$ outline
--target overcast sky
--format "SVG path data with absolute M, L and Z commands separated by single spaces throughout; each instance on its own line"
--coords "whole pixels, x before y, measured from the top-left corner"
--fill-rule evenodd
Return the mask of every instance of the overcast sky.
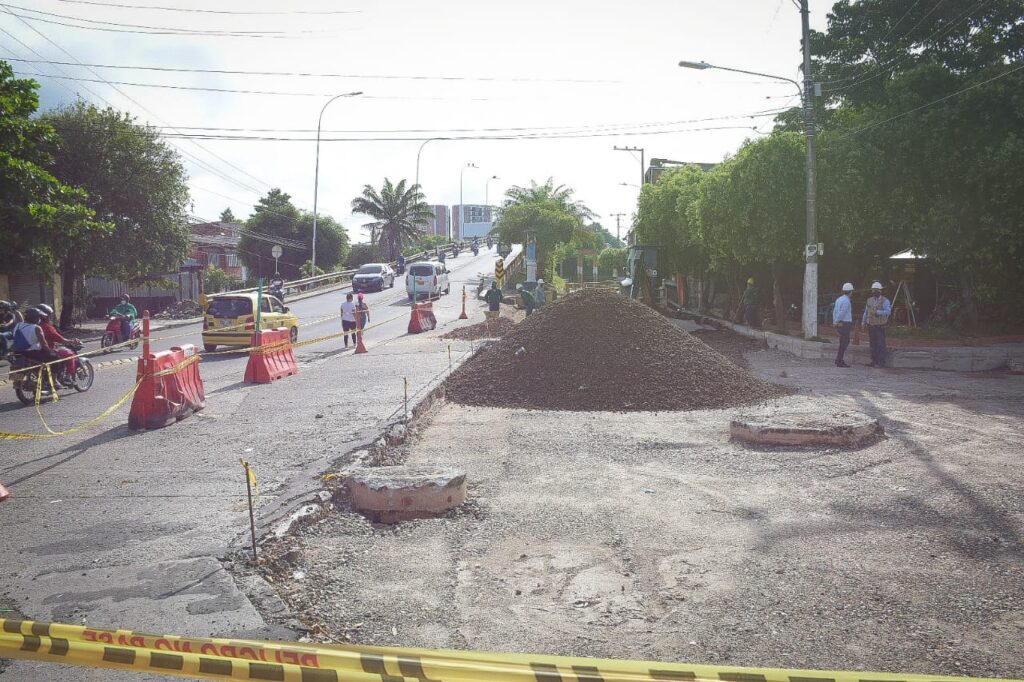
M 497 203 L 508 186 L 552 178 L 571 187 L 614 233 L 616 213 L 634 214 L 641 174 L 639 155 L 613 150 L 614 145 L 643 147 L 648 157 L 712 163 L 735 151 L 744 140 L 771 129 L 771 116 L 748 116 L 797 103 L 791 84 L 720 71 L 679 69 L 680 58 L 800 78 L 800 17 L 791 0 L 635 0 L 615 3 L 580 0 L 523 0 L 508 3 L 453 1 L 291 0 L 287 2 L 210 0 L 22 0 L 23 5 L 0 5 L 0 57 L 42 60 L 108 65 L 343 74 L 347 77 L 307 77 L 136 70 L 12 62 L 19 73 L 138 83 L 305 94 L 290 96 L 162 89 L 38 76 L 44 109 L 80 96 L 102 106 L 108 103 L 154 125 L 176 127 L 179 133 L 304 138 L 297 141 L 173 139 L 185 155 L 196 216 L 214 220 L 225 207 L 244 218 L 267 187 L 281 187 L 301 207 L 312 211 L 316 128 L 321 107 L 332 95 L 363 90 L 364 96 L 332 102 L 323 117 L 324 138 L 387 137 L 405 141 L 328 141 L 321 144 L 319 211 L 342 221 L 355 241 L 365 241 L 364 217 L 350 215 L 349 204 L 366 182 L 379 187 L 384 178 L 414 180 L 418 149 L 425 138 L 476 135 L 586 135 L 568 139 L 434 140 L 423 146 L 419 178 L 429 203 L 458 204 L 461 170 L 470 162 L 479 168 L 464 171 L 464 203 Z M 823 30 L 829 3 L 812 1 L 812 26 Z M 211 35 L 160 34 L 166 28 L 206 31 Z M 185 8 L 180 12 L 125 5 Z

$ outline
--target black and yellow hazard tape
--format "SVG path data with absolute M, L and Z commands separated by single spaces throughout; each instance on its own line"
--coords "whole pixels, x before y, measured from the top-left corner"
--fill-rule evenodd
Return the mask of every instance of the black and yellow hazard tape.
M 186 638 L 166 635 L 148 635 L 126 630 L 101 630 L 77 626 L 0 619 L 0 657 L 215 680 L 278 680 L 284 682 L 400 682 L 404 680 L 466 682 L 484 680 L 503 682 L 900 682 L 1020 682 L 1008 680 L 931 675 L 735 667 L 506 653 L 340 645 L 307 645 L 273 641 Z

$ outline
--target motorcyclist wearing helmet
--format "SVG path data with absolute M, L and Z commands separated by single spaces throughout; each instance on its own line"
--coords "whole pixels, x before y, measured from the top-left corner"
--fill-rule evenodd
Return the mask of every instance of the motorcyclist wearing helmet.
M 4 300 L 0 300 L 0 356 L 6 355 L 12 341 L 14 329 L 17 324 L 24 321 L 22 314 L 18 310 L 18 303 Z
M 132 326 L 132 321 L 138 317 L 138 313 L 135 307 L 131 302 L 129 294 L 123 294 L 120 303 L 112 309 L 111 314 L 124 316 L 121 320 L 121 342 L 129 340 Z
M 40 316 L 39 324 L 43 331 L 44 337 L 48 345 L 53 348 L 58 357 L 67 358 L 65 362 L 58 366 L 58 379 L 66 385 L 70 385 L 77 369 L 74 350 L 82 348 L 78 341 L 66 339 L 52 322 L 54 311 L 52 307 L 46 304 L 40 304 L 36 306 Z
M 12 346 L 12 350 L 28 358 L 41 363 L 56 360 L 58 357 L 47 341 L 40 325 L 41 315 L 39 311 L 34 308 L 28 308 L 24 314 L 24 321 L 16 324 Z

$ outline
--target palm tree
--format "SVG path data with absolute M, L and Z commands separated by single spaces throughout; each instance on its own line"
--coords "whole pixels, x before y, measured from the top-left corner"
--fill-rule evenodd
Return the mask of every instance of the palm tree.
M 581 222 L 592 220 L 597 216 L 584 204 L 580 201 L 573 200 L 574 190 L 563 184 L 555 187 L 553 178 L 548 178 L 544 184 L 540 185 L 531 180 L 530 187 L 513 186 L 507 190 L 503 209 L 514 205 L 529 204 L 553 203 L 570 214 L 578 218 Z
M 406 180 L 402 180 L 394 186 L 389 179 L 385 178 L 383 187 L 379 193 L 369 184 L 365 185 L 362 194 L 352 200 L 351 206 L 352 212 L 370 216 L 374 221 L 363 225 L 371 230 L 371 241 L 379 250 L 383 257 L 393 261 L 401 253 L 403 245 L 413 243 L 423 234 L 418 226 L 424 225 L 434 218 L 434 212 L 423 200 L 423 196 L 418 185 L 413 185 L 406 190 Z

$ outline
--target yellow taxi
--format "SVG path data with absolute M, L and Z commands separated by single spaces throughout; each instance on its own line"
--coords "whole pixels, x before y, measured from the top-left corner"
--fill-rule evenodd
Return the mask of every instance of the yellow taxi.
M 202 338 L 205 351 L 214 351 L 218 346 L 241 347 L 251 346 L 253 332 L 255 328 L 258 295 L 254 292 L 217 295 L 209 296 L 205 305 Z M 274 296 L 263 294 L 260 312 L 260 329 L 265 330 L 283 327 L 290 329 L 290 335 L 293 342 L 298 338 L 298 318 Z

